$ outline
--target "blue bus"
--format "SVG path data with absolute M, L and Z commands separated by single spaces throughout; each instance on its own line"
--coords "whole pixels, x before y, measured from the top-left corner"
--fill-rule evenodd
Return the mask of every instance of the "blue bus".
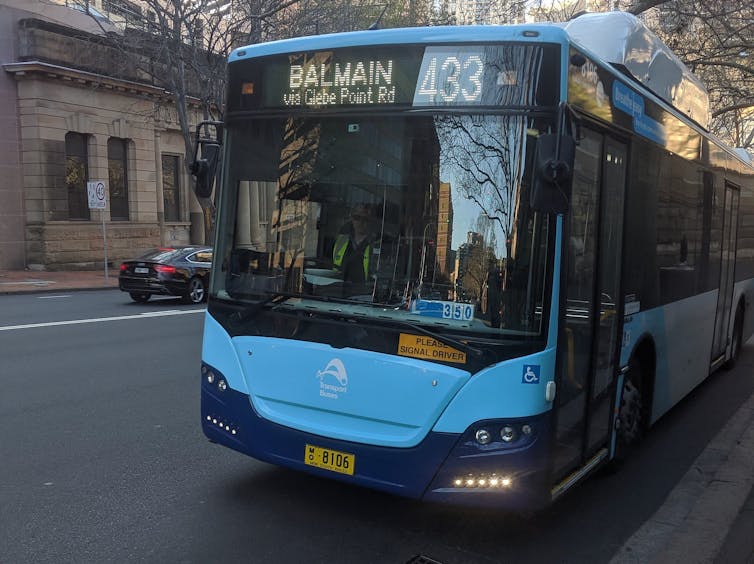
M 650 426 L 717 368 L 734 364 L 754 327 L 754 170 L 745 157 L 708 133 L 704 88 L 676 57 L 631 15 L 615 12 L 582 16 L 564 25 L 548 24 L 379 30 L 300 38 L 238 48 L 230 57 L 226 115 L 221 141 L 200 140 L 214 161 L 222 144 L 215 253 L 204 329 L 201 374 L 201 421 L 207 439 L 263 461 L 412 498 L 519 510 L 545 506 L 599 467 L 625 457 Z M 211 187 L 208 159 L 198 159 L 198 186 Z

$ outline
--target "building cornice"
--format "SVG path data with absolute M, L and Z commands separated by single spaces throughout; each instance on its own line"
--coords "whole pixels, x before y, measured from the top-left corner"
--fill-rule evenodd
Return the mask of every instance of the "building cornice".
M 24 61 L 1 65 L 5 71 L 13 75 L 18 80 L 30 77 L 41 77 L 49 79 L 76 83 L 82 86 L 105 89 L 127 94 L 145 96 L 152 98 L 170 101 L 174 99 L 173 93 L 165 89 L 144 83 L 115 78 L 105 75 L 79 70 L 74 68 L 57 65 L 40 61 Z M 187 102 L 193 106 L 199 106 L 200 102 L 198 98 L 187 96 Z

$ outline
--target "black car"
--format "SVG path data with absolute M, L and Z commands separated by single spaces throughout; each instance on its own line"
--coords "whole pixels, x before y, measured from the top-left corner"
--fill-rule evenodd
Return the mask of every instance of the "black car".
M 139 303 L 146 303 L 152 295 L 170 295 L 182 297 L 186 303 L 200 303 L 206 299 L 212 258 L 212 248 L 199 246 L 182 246 L 180 247 L 160 248 L 152 249 L 136 259 L 123 262 L 120 267 L 119 286 L 122 291 L 128 292 L 133 300 Z

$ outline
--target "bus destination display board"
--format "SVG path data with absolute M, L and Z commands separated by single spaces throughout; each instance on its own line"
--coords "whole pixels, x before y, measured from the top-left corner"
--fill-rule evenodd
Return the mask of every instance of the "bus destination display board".
M 238 61 L 231 64 L 231 87 L 239 96 L 231 95 L 231 110 L 256 109 L 317 109 L 380 106 L 408 107 L 526 105 L 539 104 L 537 88 L 542 71 L 545 51 L 551 51 L 540 45 L 519 44 L 515 45 L 500 44 L 481 46 L 452 46 L 357 48 L 313 52 Z

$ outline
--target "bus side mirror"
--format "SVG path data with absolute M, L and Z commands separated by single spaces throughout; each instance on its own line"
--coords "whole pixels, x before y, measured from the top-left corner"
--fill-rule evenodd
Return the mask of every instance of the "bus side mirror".
M 220 150 L 220 145 L 204 144 L 201 150 L 201 158 L 195 159 L 191 166 L 191 172 L 195 177 L 195 192 L 198 197 L 207 198 L 212 194 Z
M 211 196 L 221 152 L 221 146 L 222 122 L 204 121 L 197 125 L 194 152 L 194 158 L 190 168 L 191 173 L 195 178 L 195 194 L 201 198 L 207 198 Z M 211 128 L 215 128 L 213 137 L 202 136 L 202 129 L 206 133 Z
M 546 213 L 564 214 L 568 211 L 570 191 L 569 187 L 575 151 L 575 143 L 572 137 L 552 134 L 543 134 L 538 137 L 534 160 L 534 171 L 530 199 L 530 205 L 534 210 Z

